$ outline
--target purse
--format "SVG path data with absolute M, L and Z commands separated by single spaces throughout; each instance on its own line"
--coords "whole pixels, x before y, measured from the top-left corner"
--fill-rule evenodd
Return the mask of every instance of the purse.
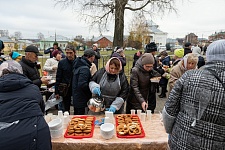
M 67 95 L 68 91 L 70 85 L 65 83 L 60 83 L 58 87 L 58 91 L 60 96 L 65 97 Z

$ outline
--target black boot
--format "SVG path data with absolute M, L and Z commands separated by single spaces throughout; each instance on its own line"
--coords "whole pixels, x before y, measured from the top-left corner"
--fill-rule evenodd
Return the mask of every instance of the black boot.
M 166 98 L 166 94 L 162 94 L 158 95 L 159 97 L 160 98 Z
M 159 94 L 159 98 L 165 98 L 166 96 L 166 87 L 162 86 L 162 90 L 160 96 Z

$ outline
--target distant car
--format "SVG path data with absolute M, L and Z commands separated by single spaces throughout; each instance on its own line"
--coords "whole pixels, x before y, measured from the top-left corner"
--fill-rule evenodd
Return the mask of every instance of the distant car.
M 136 50 L 136 48 L 129 47 L 125 47 L 125 50 Z
M 107 52 L 108 51 L 111 51 L 112 49 L 112 47 L 106 47 Z
M 166 46 L 159 46 L 158 49 L 158 51 L 162 51 L 167 49 Z

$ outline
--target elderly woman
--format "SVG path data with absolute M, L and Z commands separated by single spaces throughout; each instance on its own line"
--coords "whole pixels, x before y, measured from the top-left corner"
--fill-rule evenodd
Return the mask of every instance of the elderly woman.
M 153 83 L 149 80 L 153 77 L 156 77 L 161 76 L 159 73 L 154 70 L 153 69 L 154 62 L 154 58 L 152 54 L 150 53 L 146 53 L 140 57 L 136 63 L 135 67 L 133 68 L 132 69 L 130 79 L 130 90 L 129 95 L 127 101 L 126 113 L 129 114 L 131 109 L 141 109 L 146 112 L 146 108 L 150 110 L 153 114 L 156 106 L 156 94 L 155 83 Z
M 108 110 L 114 113 L 119 114 L 123 113 L 124 109 L 124 103 L 127 97 L 128 91 L 128 82 L 124 72 L 121 71 L 122 67 L 121 63 L 119 59 L 115 57 L 111 57 L 113 58 L 109 59 L 104 68 L 102 68 L 96 72 L 92 78 L 90 84 L 89 82 L 89 87 L 92 93 L 100 96 L 101 94 L 103 98 L 104 98 L 106 110 Z
M 225 103 L 225 40 L 218 40 L 209 45 L 206 55 L 207 64 L 200 69 L 196 70 L 191 70 L 186 72 L 177 80 L 175 85 L 170 94 L 168 99 L 165 104 L 162 115 L 165 129 L 170 135 L 168 143 L 171 150 L 198 150 L 202 149 L 207 150 L 221 150 L 225 148 L 225 116 L 224 118 L 225 111 L 224 107 Z
M 179 63 L 171 69 L 169 81 L 169 91 L 171 91 L 174 86 L 174 85 L 177 79 L 178 80 L 185 72 L 185 71 L 193 69 L 197 69 L 198 57 L 198 55 L 191 53 L 189 53 L 185 55 L 181 61 L 179 61 Z
M 15 61 L 10 60 L 3 62 L 0 66 L 0 126 L 0 146 L 2 150 L 28 149 L 31 150 L 51 150 L 51 139 L 50 135 L 49 128 L 43 117 L 44 109 L 44 103 L 38 87 L 39 86 L 34 85 L 33 82 L 24 75 L 21 65 Z

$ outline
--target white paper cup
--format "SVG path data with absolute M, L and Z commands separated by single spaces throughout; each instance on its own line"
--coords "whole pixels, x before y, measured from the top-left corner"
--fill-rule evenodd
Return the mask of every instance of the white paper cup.
M 146 113 L 141 113 L 141 121 L 144 122 L 145 122 L 146 118 Z
M 151 120 L 151 115 L 152 117 L 151 111 L 152 110 L 147 110 L 147 120 Z
M 139 117 L 140 119 L 141 115 L 142 110 L 138 109 L 137 112 L 138 117 Z
M 131 115 L 135 115 L 136 110 L 134 109 L 129 110 L 131 111 Z

